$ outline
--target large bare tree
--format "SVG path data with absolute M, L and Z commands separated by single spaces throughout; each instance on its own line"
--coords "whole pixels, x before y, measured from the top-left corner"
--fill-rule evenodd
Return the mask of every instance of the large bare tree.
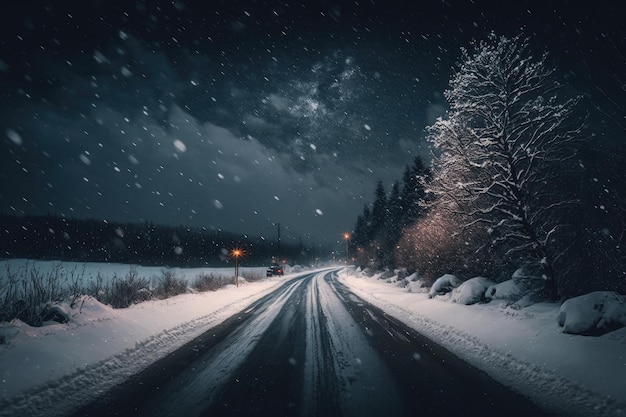
M 565 230 L 566 210 L 575 200 L 568 189 L 568 176 L 572 172 L 577 141 L 581 138 L 583 121 L 574 114 L 578 98 L 560 99 L 556 93 L 559 88 L 546 52 L 534 59 L 528 38 L 507 38 L 492 34 L 486 40 L 474 43 L 469 50 L 462 50 L 462 59 L 445 95 L 450 107 L 446 117 L 438 120 L 430 129 L 430 139 L 433 145 L 433 178 L 429 189 L 435 196 L 438 207 L 464 219 L 464 226 L 484 225 L 491 237 L 484 245 L 502 248 L 504 256 L 533 265 L 545 281 L 548 296 L 555 300 L 559 295 L 556 265 L 567 249 L 562 243 Z

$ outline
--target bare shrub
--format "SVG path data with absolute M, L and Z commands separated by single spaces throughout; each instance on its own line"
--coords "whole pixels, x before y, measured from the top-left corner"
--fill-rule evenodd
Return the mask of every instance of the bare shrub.
M 0 275 L 0 322 L 8 322 L 14 319 L 18 319 L 31 326 L 41 326 L 45 321 L 52 320 L 65 323 L 68 319 L 58 305 L 65 302 L 74 308 L 84 295 L 91 296 L 104 304 L 110 305 L 114 308 L 126 308 L 133 304 L 151 299 L 153 295 L 148 278 L 140 277 L 135 269 L 131 269 L 127 275 L 122 278 L 114 274 L 111 281 L 107 282 L 99 271 L 89 285 L 84 285 L 85 266 L 75 265 L 67 271 L 60 262 L 49 269 L 42 270 L 33 264 L 16 270 L 7 263 L 5 272 Z M 157 292 L 160 297 L 165 298 L 187 292 L 187 283 L 170 270 L 163 270 Z
M 44 272 L 34 266 L 25 268 L 22 272 L 13 271 L 7 264 L 6 277 L 0 281 L 0 321 L 9 321 L 13 319 L 18 319 L 32 326 L 41 326 L 47 316 L 47 312 L 54 304 L 64 300 L 67 295 L 67 289 L 63 289 L 62 282 L 63 275 L 61 263 Z
M 110 290 L 110 285 L 108 286 L 106 285 L 103 277 L 100 271 L 98 271 L 95 279 L 90 282 L 88 287 L 85 290 L 86 295 L 89 295 L 95 298 L 102 303 L 102 299 L 107 292 L 107 290 Z
M 69 299 L 70 306 L 74 307 L 78 299 L 87 291 L 84 286 L 85 264 L 82 265 L 82 268 L 79 268 L 78 264 L 74 264 L 72 268 L 65 274 L 65 279 L 66 283 L 65 287 L 67 291 L 67 296 Z
M 135 269 L 131 269 L 127 275 L 122 280 L 115 274 L 109 290 L 100 301 L 110 305 L 114 308 L 126 308 L 135 303 L 149 300 L 152 296 L 149 286 L 149 279 L 140 277 Z
M 248 270 L 244 270 L 241 272 L 241 276 L 244 277 L 247 282 L 250 282 L 259 281 L 265 278 L 266 277 L 264 273 L 260 273 L 259 271 Z
M 161 269 L 161 276 L 157 279 L 159 280 L 157 286 L 155 290 L 155 295 L 160 298 L 163 299 L 181 294 L 187 293 L 187 282 L 181 277 L 177 276 L 173 270 L 169 269 Z
M 193 284 L 193 288 L 201 292 L 210 291 L 215 291 L 229 284 L 234 284 L 234 277 L 226 277 L 222 275 L 218 275 L 213 273 L 200 273 L 195 279 Z
M 19 298 L 19 277 L 17 272 L 11 269 L 7 263 L 6 268 L 6 275 L 4 279 L 0 279 L 0 322 L 9 321 L 16 317 L 17 308 L 16 304 Z

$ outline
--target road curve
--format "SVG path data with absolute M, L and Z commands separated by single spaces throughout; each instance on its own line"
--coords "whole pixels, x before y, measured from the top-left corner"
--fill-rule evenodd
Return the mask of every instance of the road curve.
M 456 416 L 469 415 L 492 416 L 540 416 L 548 415 L 524 398 L 512 392 L 483 373 L 381 311 L 358 298 L 337 280 L 334 271 L 303 275 L 287 281 L 274 291 L 130 379 L 76 412 L 74 416 L 292 416 L 312 417 L 317 416 Z

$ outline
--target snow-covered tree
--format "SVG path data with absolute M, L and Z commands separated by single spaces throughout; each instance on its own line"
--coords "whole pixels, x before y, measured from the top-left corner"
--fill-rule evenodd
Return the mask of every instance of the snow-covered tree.
M 559 86 L 554 77 L 554 69 L 548 65 L 546 53 L 533 59 L 528 39 L 502 37 L 492 34 L 486 40 L 474 43 L 471 50 L 463 50 L 460 64 L 445 95 L 450 107 L 449 113 L 430 128 L 430 137 L 433 147 L 433 177 L 429 190 L 437 200 L 437 207 L 462 217 L 464 227 L 482 225 L 488 230 L 490 239 L 484 244 L 502 248 L 508 258 L 534 264 L 544 278 L 548 295 L 554 299 L 558 297 L 558 278 L 555 266 L 564 254 L 565 211 L 576 199 L 563 193 L 567 188 L 577 141 L 581 138 L 582 122 L 574 113 L 578 98 L 560 100 L 556 93 Z

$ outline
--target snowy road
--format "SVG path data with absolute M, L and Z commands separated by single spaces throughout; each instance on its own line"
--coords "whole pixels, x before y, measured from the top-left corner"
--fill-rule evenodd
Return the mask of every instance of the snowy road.
M 450 415 L 539 416 L 543 413 L 526 400 L 513 393 L 484 374 L 358 298 L 336 280 L 332 272 L 304 275 L 285 282 L 279 288 L 186 345 L 73 414 L 77 416 L 131 415 L 140 416 L 371 416 Z

